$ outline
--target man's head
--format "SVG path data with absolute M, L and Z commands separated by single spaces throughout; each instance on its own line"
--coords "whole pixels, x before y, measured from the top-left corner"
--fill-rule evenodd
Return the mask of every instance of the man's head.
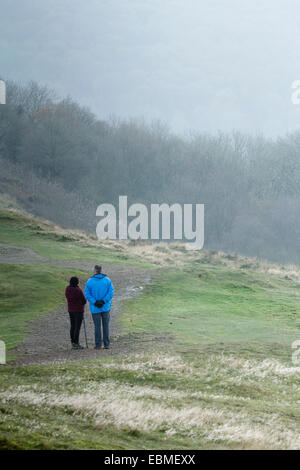
M 95 265 L 94 268 L 94 273 L 97 274 L 101 274 L 102 270 L 102 267 L 99 265 Z

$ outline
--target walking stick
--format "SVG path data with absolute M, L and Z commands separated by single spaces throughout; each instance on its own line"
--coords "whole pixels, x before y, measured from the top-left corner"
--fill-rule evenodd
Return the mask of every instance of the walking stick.
M 87 337 L 86 328 L 85 319 L 83 315 L 83 321 L 84 329 L 86 344 L 86 348 L 88 348 L 88 344 Z

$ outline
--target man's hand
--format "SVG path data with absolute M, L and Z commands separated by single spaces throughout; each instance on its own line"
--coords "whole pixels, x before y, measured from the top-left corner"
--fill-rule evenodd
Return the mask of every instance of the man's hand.
M 98 308 L 102 308 L 105 302 L 102 300 L 98 300 L 95 302 L 95 306 Z

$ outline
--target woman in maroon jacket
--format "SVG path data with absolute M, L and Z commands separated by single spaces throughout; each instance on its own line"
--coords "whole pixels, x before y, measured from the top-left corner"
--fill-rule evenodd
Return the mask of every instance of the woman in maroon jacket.
M 79 286 L 79 279 L 76 277 L 72 277 L 70 280 L 70 285 L 66 287 L 65 295 L 67 299 L 68 305 L 68 310 L 70 317 L 71 326 L 70 330 L 70 334 L 72 346 L 73 349 L 84 349 L 79 343 L 80 330 L 83 318 L 84 308 L 86 301 L 85 297 L 82 291 Z

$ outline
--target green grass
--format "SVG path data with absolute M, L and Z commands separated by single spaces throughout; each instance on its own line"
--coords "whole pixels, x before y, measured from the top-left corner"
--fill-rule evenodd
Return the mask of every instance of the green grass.
M 208 256 L 191 265 L 162 272 L 138 297 L 125 301 L 119 321 L 123 329 L 123 341 L 134 341 L 138 353 L 60 364 L 28 366 L 0 366 L 0 449 L 269 449 L 300 449 L 299 379 L 300 369 L 291 363 L 291 343 L 300 338 L 300 287 L 295 281 L 249 269 L 238 269 L 211 262 Z M 25 337 L 30 319 L 56 309 L 64 300 L 64 288 L 73 270 L 44 264 L 18 265 L 0 263 L 0 335 L 11 349 Z M 41 255 L 55 259 L 95 259 L 95 250 L 57 232 L 50 233 L 47 227 L 28 217 L 3 211 L 0 215 L 0 242 L 31 247 Z M 119 253 L 107 251 L 107 260 L 123 262 Z M 80 276 L 83 280 L 87 274 L 81 271 Z
M 120 358 L 110 358 L 56 365 L 0 368 L 0 448 L 22 449 L 190 449 L 299 448 L 299 373 L 292 367 L 283 367 L 278 361 L 270 361 L 265 364 L 258 360 L 247 361 L 228 355 L 201 355 L 183 359 L 177 355 L 162 352 L 154 354 L 148 353 Z
M 65 301 L 64 294 L 64 289 L 74 270 L 70 269 L 44 265 L 22 265 L 8 264 L 0 263 L 0 339 L 6 343 L 7 350 L 14 348 L 21 342 L 28 332 L 27 326 L 30 321 L 36 317 L 55 310 Z M 84 280 L 87 276 L 86 272 L 79 272 L 79 276 Z
M 50 231 L 49 226 L 38 220 L 24 214 L 10 211 L 5 209 L 0 209 L 0 243 L 31 248 L 38 254 L 47 258 L 57 260 L 99 260 L 103 263 L 125 264 L 131 266 L 137 266 L 143 268 L 154 268 L 150 263 L 145 263 L 138 259 L 120 250 L 101 247 L 98 248 L 90 246 L 82 240 L 76 239 L 76 235 L 67 232 L 64 234 L 56 232 L 54 227 Z
M 225 267 L 202 264 L 162 274 L 154 285 L 147 286 L 142 295 L 137 298 L 125 301 L 125 308 L 120 319 L 122 327 L 132 332 L 149 332 L 175 338 L 177 343 L 194 346 L 217 344 L 223 348 L 235 344 L 240 348 L 247 343 L 259 350 L 266 349 L 266 355 L 270 354 L 270 345 L 275 345 L 280 349 L 286 349 L 290 355 L 291 342 L 300 337 L 300 285 L 292 281 L 254 271 L 233 270 Z

